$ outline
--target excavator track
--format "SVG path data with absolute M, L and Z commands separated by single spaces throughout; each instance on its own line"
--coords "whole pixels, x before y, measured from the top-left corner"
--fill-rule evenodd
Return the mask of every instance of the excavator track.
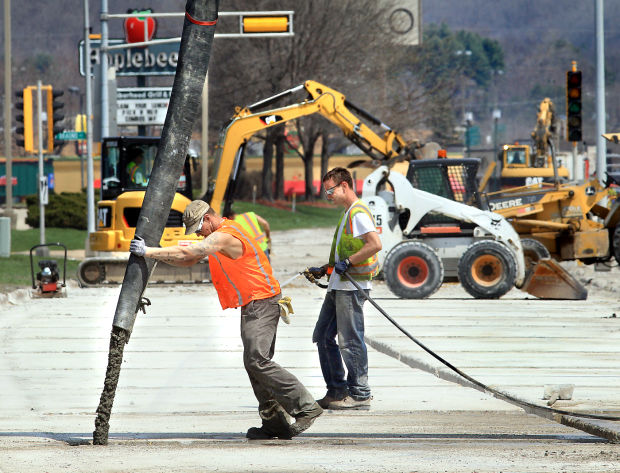
M 78 280 L 81 287 L 99 287 L 113 285 L 122 283 L 127 265 L 128 258 L 118 257 L 94 257 L 88 258 L 81 262 L 78 268 L 77 273 Z M 155 284 L 204 283 L 210 282 L 210 274 L 207 260 L 204 260 L 191 267 L 180 267 L 172 266 L 162 262 L 158 262 L 154 268 L 148 283 Z

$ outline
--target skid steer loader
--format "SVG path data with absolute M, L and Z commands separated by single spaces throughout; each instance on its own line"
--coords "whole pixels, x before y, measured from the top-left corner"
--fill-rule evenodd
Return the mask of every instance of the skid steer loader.
M 583 286 L 552 260 L 545 258 L 529 257 L 527 265 L 523 246 L 518 234 L 502 215 L 466 204 L 477 196 L 467 194 L 467 173 L 455 174 L 446 180 L 446 175 L 431 161 L 426 167 L 428 175 L 441 177 L 432 184 L 436 186 L 434 194 L 415 187 L 407 177 L 384 166 L 379 167 L 364 180 L 362 198 L 372 211 L 384 247 L 378 255 L 385 281 L 393 293 L 404 298 L 425 298 L 434 293 L 442 284 L 445 272 L 444 265 L 449 266 L 449 272 L 457 275 L 462 286 L 472 297 L 491 299 L 501 297 L 515 286 L 537 297 L 556 299 L 586 299 L 587 293 Z M 410 173 L 410 178 L 419 181 L 420 173 Z M 434 160 L 454 164 L 454 160 Z M 439 214 L 443 219 L 432 221 Z M 454 200 L 457 193 L 461 202 Z

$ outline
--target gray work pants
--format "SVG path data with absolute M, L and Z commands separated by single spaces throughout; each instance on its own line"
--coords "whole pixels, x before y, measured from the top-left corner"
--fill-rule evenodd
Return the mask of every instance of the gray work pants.
M 300 413 L 310 410 L 315 401 L 313 397 L 297 378 L 272 360 L 274 353 L 277 328 L 280 317 L 277 301 L 281 298 L 280 294 L 271 298 L 252 301 L 241 308 L 241 336 L 244 348 L 243 361 L 256 397 L 259 403 L 259 412 L 265 409 L 275 401 L 282 406 L 287 413 L 293 417 L 297 417 Z

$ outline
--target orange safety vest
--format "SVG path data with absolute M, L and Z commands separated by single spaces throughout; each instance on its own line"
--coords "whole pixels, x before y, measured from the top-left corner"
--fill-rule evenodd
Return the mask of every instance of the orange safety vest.
M 209 256 L 209 264 L 212 281 L 216 290 L 223 309 L 241 307 L 254 300 L 260 300 L 275 296 L 280 293 L 280 284 L 273 275 L 273 271 L 268 259 L 255 240 L 237 223 L 224 218 L 222 225 L 215 231 L 229 234 L 240 240 L 243 246 L 242 256 L 233 260 L 219 251 Z

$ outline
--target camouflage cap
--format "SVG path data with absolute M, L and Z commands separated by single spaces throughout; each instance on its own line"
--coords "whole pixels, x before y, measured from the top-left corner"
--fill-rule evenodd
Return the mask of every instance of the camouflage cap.
M 184 212 L 183 217 L 183 222 L 186 227 L 185 233 L 186 235 L 194 233 L 197 231 L 202 221 L 203 216 L 206 214 L 210 207 L 207 203 L 201 200 L 194 200 L 187 206 Z

